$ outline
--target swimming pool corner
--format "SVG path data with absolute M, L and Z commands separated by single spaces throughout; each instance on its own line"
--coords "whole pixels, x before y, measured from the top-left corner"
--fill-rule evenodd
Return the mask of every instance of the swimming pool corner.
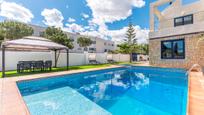
M 72 74 L 76 73 L 93 71 L 106 69 L 117 68 L 121 67 L 122 66 L 115 65 L 108 67 L 91 69 L 81 70 L 77 70 L 65 71 L 61 72 L 47 73 L 32 75 L 28 75 L 19 77 L 3 78 L 0 79 L 0 105 L 1 109 L 0 111 L 0 115 L 13 115 L 17 113 L 20 115 L 30 115 L 30 113 L 26 104 L 23 99 L 22 95 L 21 95 L 17 85 L 17 82 L 22 81 L 37 79 L 45 78 L 49 77 L 53 77 L 68 74 Z

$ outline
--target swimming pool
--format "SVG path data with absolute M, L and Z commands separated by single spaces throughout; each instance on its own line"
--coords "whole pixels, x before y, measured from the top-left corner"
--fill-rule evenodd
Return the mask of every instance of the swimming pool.
M 24 81 L 17 82 L 18 87 L 29 110 L 32 115 L 92 115 L 161 115 L 186 115 L 187 95 L 187 91 L 188 79 L 185 70 L 179 69 L 162 68 L 144 67 L 122 67 L 118 68 L 110 69 L 88 72 L 66 75 L 47 78 Z

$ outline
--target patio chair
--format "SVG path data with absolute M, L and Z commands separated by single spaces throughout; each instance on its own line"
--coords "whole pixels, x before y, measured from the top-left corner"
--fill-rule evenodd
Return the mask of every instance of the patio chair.
M 115 61 L 113 60 L 107 60 L 109 64 L 110 63 L 115 63 Z
M 23 61 L 19 61 L 17 64 L 17 71 L 18 73 L 23 72 Z
M 47 60 L 46 62 L 45 60 L 44 66 L 44 70 L 50 70 L 51 72 L 52 68 L 52 61 L 51 60 Z
M 96 58 L 96 54 L 90 54 L 88 58 L 89 62 L 89 64 L 99 64 L 101 63 L 97 61 Z
M 35 61 L 33 64 L 33 70 L 35 70 L 38 69 L 36 70 L 40 69 L 42 71 L 44 68 L 44 63 L 41 59 L 40 61 Z
M 89 60 L 89 64 L 101 64 L 101 63 L 95 60 Z
M 19 61 L 19 63 L 17 65 L 17 72 L 25 72 L 23 71 L 28 70 L 32 71 L 32 66 L 31 61 Z

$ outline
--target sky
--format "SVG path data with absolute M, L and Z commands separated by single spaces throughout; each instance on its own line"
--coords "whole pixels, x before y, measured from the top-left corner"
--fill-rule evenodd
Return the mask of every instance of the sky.
M 150 3 L 157 0 L 0 0 L 0 22 L 6 19 L 19 21 L 25 23 L 37 25 L 45 27 L 50 26 L 60 27 L 65 31 L 75 33 L 79 33 L 85 35 L 100 37 L 100 38 L 112 40 L 119 43 L 124 40 L 128 24 L 131 21 L 133 24 L 136 31 L 136 38 L 138 39 L 138 43 L 148 43 L 149 23 L 149 7 Z M 184 5 L 197 0 L 183 0 Z

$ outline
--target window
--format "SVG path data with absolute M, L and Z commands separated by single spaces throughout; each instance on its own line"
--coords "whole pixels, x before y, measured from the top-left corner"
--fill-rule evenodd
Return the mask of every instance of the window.
M 184 54 L 184 41 L 182 40 L 177 40 L 179 41 L 174 41 L 173 44 L 173 54 L 174 58 L 179 59 L 183 59 L 185 57 Z
M 176 40 L 162 41 L 161 44 L 161 58 L 164 59 L 184 59 L 185 57 L 185 50 L 184 39 L 178 39 L 180 40 Z
M 172 46 L 171 42 L 163 42 L 162 45 L 162 52 L 161 55 L 162 53 L 162 58 L 172 58 Z
M 93 53 L 96 52 L 96 48 L 89 48 L 89 53 Z
M 96 48 L 89 48 L 90 51 L 96 51 Z
M 185 16 L 184 19 L 184 25 L 187 24 L 192 24 L 193 22 L 193 15 L 187 15 L 189 16 Z
M 175 26 L 178 26 L 183 25 L 183 18 L 176 18 L 175 21 Z
M 178 26 L 190 24 L 193 24 L 193 15 L 186 15 L 188 16 L 179 17 L 174 19 L 174 26 Z

